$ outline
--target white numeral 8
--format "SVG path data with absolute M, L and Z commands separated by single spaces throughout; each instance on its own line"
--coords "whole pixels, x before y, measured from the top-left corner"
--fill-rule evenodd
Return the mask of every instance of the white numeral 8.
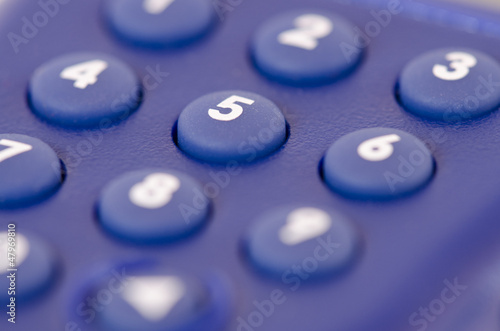
M 370 139 L 364 142 L 359 145 L 357 151 L 359 156 L 364 159 L 368 161 L 376 162 L 383 161 L 391 157 L 394 152 L 394 148 L 393 144 L 400 141 L 401 139 L 397 134 L 391 134 Z
M 156 209 L 164 206 L 168 204 L 172 198 L 174 193 L 178 191 L 180 187 L 180 180 L 176 177 L 172 175 L 164 173 L 156 173 L 149 175 L 141 182 L 134 185 L 129 192 L 129 197 L 132 203 L 140 207 L 150 209 Z
M 464 78 L 470 73 L 470 69 L 477 65 L 477 59 L 472 55 L 468 53 L 462 52 L 454 52 L 446 54 L 446 60 L 451 61 L 449 68 L 446 66 L 438 64 L 433 67 L 433 74 L 438 78 L 449 81 L 453 81 L 460 80 Z M 454 70 L 450 70 L 450 68 Z
M 332 33 L 334 26 L 333 22 L 329 19 L 323 16 L 314 14 L 308 14 L 298 17 L 294 22 L 296 29 L 285 31 L 278 36 L 278 41 L 282 44 L 302 48 L 306 50 L 313 50 L 317 48 L 318 44 L 318 40 L 327 36 Z

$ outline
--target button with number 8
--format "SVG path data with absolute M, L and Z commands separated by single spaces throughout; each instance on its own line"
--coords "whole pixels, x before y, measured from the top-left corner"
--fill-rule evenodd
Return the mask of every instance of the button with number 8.
M 399 96 L 401 103 L 406 110 L 420 116 L 447 122 L 457 122 L 481 116 L 497 109 L 500 105 L 500 64 L 493 58 L 483 53 L 477 51 L 464 49 L 439 49 L 425 54 L 417 58 L 407 65 L 399 78 Z
M 31 79 L 29 87 L 29 96 L 33 112 L 42 118 L 52 123 L 64 126 L 79 127 L 99 126 L 101 128 L 107 128 L 114 122 L 125 119 L 138 108 L 142 95 L 142 88 L 136 75 L 125 63 L 111 56 L 102 54 L 84 53 L 77 53 L 60 57 L 50 61 L 36 70 Z
M 123 175 L 113 181 L 104 188 L 98 204 L 98 214 L 101 224 L 107 231 L 120 238 L 129 241 L 147 244 L 153 244 L 171 241 L 188 236 L 201 227 L 208 218 L 210 203 L 199 184 L 189 176 L 178 172 L 152 169 L 132 172 Z
M 429 150 L 422 141 L 410 134 L 399 130 L 387 128 L 372 128 L 353 132 L 337 140 L 328 150 L 323 160 L 323 174 L 326 184 L 333 190 L 347 197 L 358 199 L 380 200 L 393 198 L 409 194 L 419 189 L 429 182 L 434 173 L 435 165 L 434 159 Z

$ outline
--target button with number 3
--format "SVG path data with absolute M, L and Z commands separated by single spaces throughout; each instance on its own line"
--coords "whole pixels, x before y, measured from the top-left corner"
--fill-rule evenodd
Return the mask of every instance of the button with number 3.
M 399 78 L 399 96 L 401 103 L 408 111 L 420 116 L 447 122 L 458 122 L 481 116 L 497 109 L 500 105 L 500 65 L 495 59 L 481 52 L 465 49 L 439 49 L 420 56 L 407 65 Z
M 24 135 L 14 134 L 0 134 L 0 207 L 18 207 L 37 202 L 45 198 L 57 190 L 61 184 L 62 180 L 62 173 L 61 162 L 53 149 L 43 142 L 38 139 Z
M 270 78 L 285 83 L 296 85 L 310 85 L 327 83 L 343 77 L 350 73 L 361 61 L 363 50 L 357 47 L 353 26 L 346 20 L 329 12 L 307 11 L 302 11 L 289 12 L 273 18 L 265 23 L 257 32 L 253 39 L 252 46 L 252 53 L 255 64 L 260 71 Z
M 271 101 L 257 94 L 241 91 L 224 91 L 206 95 L 194 101 L 183 110 L 179 118 L 177 126 L 177 142 L 179 147 L 188 154 L 198 159 L 210 162 L 223 163 L 232 161 L 245 163 L 250 162 L 270 154 L 278 149 L 284 144 L 287 134 L 286 121 L 280 109 Z
M 113 57 L 104 54 L 82 53 L 77 53 L 60 57 L 50 61 L 36 70 L 31 79 L 29 87 L 29 96 L 33 112 L 49 122 L 64 126 L 81 127 L 98 126 L 102 128 L 107 128 L 114 122 L 125 119 L 138 108 L 142 95 L 142 88 L 136 75 L 125 63 Z
M 323 174 L 326 184 L 333 190 L 348 197 L 357 199 L 380 200 L 389 199 L 409 194 L 419 189 L 429 182 L 434 173 L 435 163 L 430 151 L 422 141 L 412 135 L 399 130 L 386 128 L 372 128 L 353 132 L 337 140 L 326 153 L 323 163 Z
M 203 225 L 208 217 L 210 203 L 199 184 L 189 176 L 178 172 L 159 170 L 143 170 L 128 173 L 116 179 L 104 188 L 98 204 L 98 214 L 101 224 L 107 231 L 120 238 L 137 243 L 152 244 L 166 242 L 188 236 Z

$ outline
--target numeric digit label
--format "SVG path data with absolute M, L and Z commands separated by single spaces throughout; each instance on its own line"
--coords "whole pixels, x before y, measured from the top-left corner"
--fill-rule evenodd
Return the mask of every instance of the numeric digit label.
M 278 40 L 281 44 L 301 48 L 307 50 L 313 50 L 317 48 L 319 43 L 318 40 L 326 37 L 331 34 L 334 29 L 334 25 L 332 21 L 326 17 L 314 14 L 307 14 L 298 17 L 294 22 L 297 29 L 290 30 L 283 32 L 278 36 Z
M 138 183 L 131 188 L 129 192 L 129 197 L 131 202 L 140 207 L 150 209 L 156 209 L 167 205 L 173 197 L 174 193 L 178 191 L 181 185 L 180 181 L 177 177 L 170 174 L 162 173 L 155 173 L 147 176 L 142 182 Z
M 73 80 L 74 82 L 73 87 L 80 89 L 86 89 L 90 85 L 94 84 L 98 81 L 98 77 L 103 71 L 107 69 L 108 63 L 102 60 L 93 60 L 74 65 L 66 68 L 61 72 L 60 77 L 69 80 Z
M 4 149 L 0 151 L 0 162 L 2 162 L 17 155 L 27 152 L 33 149 L 31 145 L 15 141 L 6 139 L 1 139 L 0 141 L 0 145 L 9 147 L 6 149 Z
M 144 10 L 148 13 L 153 15 L 157 15 L 162 13 L 176 0 L 144 0 L 143 5 Z
M 454 52 L 446 54 L 446 60 L 450 61 L 449 67 L 443 65 L 437 64 L 433 67 L 433 73 L 437 78 L 448 81 L 455 81 L 460 80 L 468 76 L 470 72 L 470 69 L 477 65 L 477 59 L 472 55 L 468 53 L 462 52 Z
M 368 161 L 376 162 L 383 161 L 391 157 L 394 152 L 394 148 L 393 144 L 400 141 L 401 137 L 395 134 L 391 134 L 370 139 L 365 141 L 359 145 L 357 151 L 359 156 L 364 159 Z
M 208 113 L 211 118 L 220 121 L 231 121 L 236 119 L 242 115 L 244 110 L 242 106 L 238 105 L 237 102 L 242 103 L 247 105 L 251 105 L 255 103 L 255 101 L 250 99 L 235 95 L 228 98 L 222 102 L 217 105 L 217 107 L 228 109 L 232 109 L 229 113 L 225 114 L 221 113 L 219 110 L 213 109 L 209 109 Z

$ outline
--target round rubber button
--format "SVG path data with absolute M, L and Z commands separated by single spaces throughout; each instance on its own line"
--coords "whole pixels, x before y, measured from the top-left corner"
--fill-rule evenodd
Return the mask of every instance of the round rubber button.
M 483 115 L 497 109 L 500 105 L 500 64 L 493 58 L 483 53 L 477 51 L 464 49 L 439 49 L 425 54 L 410 62 L 403 71 L 399 80 L 399 98 L 404 108 L 410 112 L 423 117 L 449 122 L 463 121 Z
M 207 34 L 215 24 L 215 13 L 210 1 L 202 0 L 109 0 L 107 6 L 107 15 L 109 23 L 116 34 L 125 40 L 136 45 L 152 47 L 171 47 L 180 46 L 198 39 Z
M 159 169 L 151 169 L 132 172 L 126 174 L 114 180 L 103 189 L 98 205 L 98 215 L 102 225 L 107 231 L 120 238 L 138 243 L 151 244 L 171 241 L 188 236 L 203 225 L 207 221 L 209 212 L 209 201 L 203 193 L 203 189 L 195 180 L 188 176 L 178 172 Z
M 25 301 L 32 299 L 41 294 L 48 289 L 55 279 L 57 262 L 54 253 L 45 243 L 35 236 L 31 235 L 26 235 L 16 232 L 15 237 L 9 236 L 8 231 L 0 232 L 0 251 L 3 257 L 0 261 L 0 285 L 4 290 L 0 292 L 0 301 L 3 303 L 10 301 L 10 298 L 15 296 L 16 300 Z M 7 259 L 9 246 L 15 248 L 15 260 Z M 15 238 L 14 241 L 9 241 L 9 238 Z M 13 242 L 16 246 L 11 246 Z
M 331 146 L 324 157 L 323 166 L 324 180 L 331 189 L 351 198 L 364 199 L 388 199 L 393 198 L 411 193 L 422 187 L 429 182 L 434 173 L 435 163 L 431 153 L 422 141 L 410 134 L 395 129 L 385 128 L 370 128 L 351 133 L 341 138 Z
M 45 198 L 57 190 L 61 184 L 62 180 L 62 174 L 61 163 L 55 152 L 46 144 L 38 139 L 24 135 L 14 134 L 0 134 L 0 207 L 17 207 L 37 202 Z
M 257 94 L 240 91 L 225 91 L 206 95 L 189 104 L 182 112 L 177 122 L 177 143 L 181 150 L 194 157 L 204 161 L 220 163 L 232 161 L 241 162 L 250 162 L 268 155 L 280 148 L 286 140 L 287 134 L 287 127 L 285 118 L 279 108 L 271 101 Z
M 250 260 L 257 269 L 272 277 L 280 279 L 286 284 L 291 284 L 292 288 L 302 281 L 309 279 L 318 279 L 323 277 L 334 276 L 346 269 L 355 261 L 359 248 L 359 237 L 347 218 L 337 213 L 310 207 L 281 207 L 266 213 L 258 219 L 247 235 L 246 242 L 246 250 Z
M 343 77 L 350 73 L 360 62 L 363 54 L 362 50 L 354 46 L 355 35 L 352 24 L 340 17 L 329 12 L 300 10 L 289 12 L 270 19 L 258 30 L 253 39 L 252 46 L 253 59 L 258 69 L 268 77 L 282 82 L 297 85 L 306 85 L 327 83 Z
M 121 61 L 111 56 L 95 53 L 77 53 L 59 57 L 46 63 L 36 70 L 31 79 L 29 86 L 29 96 L 33 112 L 39 116 L 52 123 L 64 126 L 77 127 L 101 126 L 106 127 L 112 123 L 127 118 L 139 105 L 142 93 L 141 86 L 137 77 L 130 67 Z

